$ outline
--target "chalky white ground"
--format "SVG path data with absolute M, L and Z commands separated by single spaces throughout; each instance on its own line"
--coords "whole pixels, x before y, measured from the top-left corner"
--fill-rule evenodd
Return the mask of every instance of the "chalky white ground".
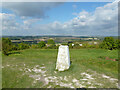
M 94 71 L 90 70 L 88 70 L 85 72 L 80 73 L 80 76 L 82 76 L 82 78 L 78 79 L 74 76 L 74 77 L 70 75 L 66 76 L 57 76 L 58 71 L 54 71 L 53 73 L 57 75 L 55 76 L 54 76 L 50 74 L 47 73 L 47 70 L 45 65 L 43 64 L 42 66 L 38 65 L 33 66 L 35 67 L 30 67 L 25 64 L 24 63 L 23 68 L 19 68 L 19 71 L 23 71 L 24 72 L 23 75 L 28 75 L 29 77 L 34 79 L 32 85 L 33 86 L 34 86 L 39 83 L 41 82 L 45 83 L 41 86 L 40 85 L 41 89 L 43 87 L 52 88 L 56 86 L 64 87 L 69 88 L 81 88 L 85 87 L 90 88 L 96 88 L 96 86 L 100 86 L 98 87 L 102 88 L 104 87 L 105 88 L 103 83 L 98 81 L 97 79 L 99 79 L 103 81 L 104 80 L 106 80 L 115 86 L 116 87 L 109 87 L 112 88 L 118 87 L 118 79 L 113 78 L 104 74 L 99 74 Z M 7 65 L 1 68 L 10 67 L 17 67 L 20 65 Z M 51 85 L 50 83 L 55 83 Z

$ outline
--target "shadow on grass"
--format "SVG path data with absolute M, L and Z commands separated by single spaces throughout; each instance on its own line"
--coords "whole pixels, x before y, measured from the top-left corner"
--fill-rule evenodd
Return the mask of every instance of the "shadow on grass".
M 21 52 L 17 51 L 13 52 L 10 52 L 6 55 L 8 56 L 12 54 L 21 54 Z
M 72 63 L 72 61 L 70 61 L 70 66 Z

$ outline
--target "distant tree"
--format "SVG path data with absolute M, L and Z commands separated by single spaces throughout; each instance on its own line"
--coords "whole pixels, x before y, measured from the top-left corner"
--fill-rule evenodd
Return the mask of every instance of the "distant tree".
M 55 41 L 53 39 L 49 39 L 47 42 L 48 46 L 47 48 L 52 49 L 56 49 L 57 48 L 55 44 Z
M 38 47 L 41 48 L 45 47 L 46 45 L 47 44 L 43 41 L 41 41 L 38 43 Z
M 83 43 L 83 48 L 88 48 L 89 46 L 89 44 L 87 43 Z
M 31 48 L 35 48 L 34 49 L 38 48 L 38 45 L 31 45 Z
M 18 46 L 14 44 L 12 46 L 12 50 L 19 50 Z
M 53 39 L 49 39 L 47 42 L 47 44 L 55 44 L 54 40 Z
M 115 46 L 114 38 L 112 37 L 105 37 L 103 41 L 100 45 L 101 48 L 109 49 L 110 50 L 114 49 L 116 45 Z
M 52 44 L 48 47 L 46 48 L 50 49 L 56 49 L 58 47 L 54 44 Z
M 77 42 L 73 47 L 73 48 L 78 49 L 80 48 L 79 44 Z
M 63 43 L 60 45 L 68 45 L 68 43 Z
M 58 45 L 57 44 L 56 49 L 58 49 L 60 45 Z
M 120 49 L 120 40 L 118 38 L 115 42 L 115 48 Z
M 2 38 L 2 51 L 4 55 L 8 55 L 8 52 L 12 50 L 12 43 L 10 39 L 6 38 Z
M 72 43 L 70 43 L 69 46 L 70 49 L 73 48 Z
M 20 43 L 19 45 L 18 43 L 18 46 L 19 50 L 28 49 L 29 48 L 29 44 Z

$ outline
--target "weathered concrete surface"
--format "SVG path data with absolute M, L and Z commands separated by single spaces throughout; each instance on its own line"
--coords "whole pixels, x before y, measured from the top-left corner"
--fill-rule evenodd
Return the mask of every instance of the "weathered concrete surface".
M 59 71 L 63 71 L 69 69 L 70 65 L 70 60 L 69 51 L 69 47 L 66 45 L 61 45 L 60 47 L 59 45 L 58 55 L 56 65 L 56 69 Z

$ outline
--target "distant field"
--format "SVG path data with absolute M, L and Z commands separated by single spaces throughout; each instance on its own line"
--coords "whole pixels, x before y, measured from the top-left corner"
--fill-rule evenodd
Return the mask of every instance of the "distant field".
M 118 61 L 114 61 L 114 60 L 118 60 L 118 51 L 116 50 L 108 51 L 110 50 L 94 49 L 74 49 L 70 50 L 71 66 L 69 70 L 63 72 L 59 72 L 55 70 L 55 66 L 57 57 L 57 53 L 58 51 L 54 49 L 49 50 L 49 49 L 42 50 L 38 49 L 29 49 L 27 50 L 23 50 L 19 52 L 13 52 L 13 54 L 6 56 L 3 55 L 2 62 L 3 65 L 2 70 L 2 84 L 3 88 L 60 88 L 64 87 L 69 88 L 111 88 L 117 88 L 118 68 Z

